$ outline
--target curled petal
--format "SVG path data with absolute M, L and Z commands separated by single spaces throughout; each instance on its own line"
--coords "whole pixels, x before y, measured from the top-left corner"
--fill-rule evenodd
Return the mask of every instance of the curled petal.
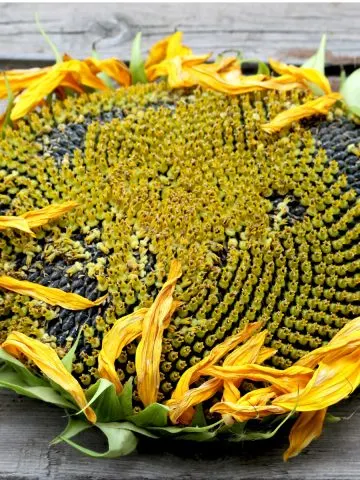
M 54 349 L 38 340 L 32 339 L 21 333 L 17 332 L 12 332 L 1 346 L 5 351 L 16 358 L 21 359 L 22 356 L 31 361 L 51 380 L 60 386 L 64 390 L 69 393 L 76 403 L 84 412 L 88 420 L 92 423 L 96 423 L 96 415 L 92 408 L 86 406 L 88 402 L 80 385 L 76 379 L 68 372 L 56 353 Z
M 290 444 L 288 449 L 284 453 L 283 457 L 285 461 L 292 457 L 296 456 L 314 440 L 321 435 L 326 414 L 327 409 L 325 408 L 320 410 L 300 413 L 300 415 L 294 424 L 290 432 L 289 439 Z
M 0 287 L 16 293 L 29 296 L 35 299 L 43 301 L 48 304 L 55 306 L 60 306 L 66 309 L 73 310 L 81 310 L 100 305 L 105 299 L 107 295 L 101 297 L 94 301 L 89 300 L 77 294 L 65 292 L 56 288 L 46 287 L 33 282 L 18 280 L 8 276 L 0 276 Z
M 98 372 L 100 377 L 108 380 L 113 383 L 118 394 L 122 391 L 122 386 L 115 368 L 115 361 L 120 355 L 124 347 L 140 336 L 142 331 L 142 324 L 144 317 L 148 310 L 147 308 L 142 308 L 123 318 L 116 321 L 110 331 L 105 336 L 102 343 L 102 347 L 98 357 Z
M 318 348 L 307 354 L 296 362 L 296 365 L 313 368 L 321 362 L 328 363 L 335 360 L 338 355 L 343 356 L 345 352 L 349 353 L 360 346 L 360 317 L 348 322 L 330 341 L 327 345 Z
M 321 89 L 324 94 L 328 94 L 331 93 L 331 87 L 329 81 L 326 76 L 317 70 L 312 68 L 300 67 L 285 64 L 277 61 L 273 59 L 269 59 L 270 67 L 276 72 L 281 75 L 289 75 L 293 77 L 297 81 L 301 83 L 305 83 L 306 85 L 313 84 L 317 86 Z
M 223 342 L 212 349 L 208 355 L 195 365 L 186 370 L 182 375 L 175 388 L 172 395 L 172 399 L 181 399 L 189 389 L 190 385 L 199 379 L 203 374 L 203 370 L 207 367 L 215 364 L 229 352 L 242 342 L 246 341 L 252 334 L 262 326 L 262 322 L 250 323 L 242 330 L 238 333 L 229 337 Z
M 2 71 L 0 74 L 0 99 L 7 98 L 7 91 L 5 79 L 5 73 L 11 89 L 14 95 L 17 94 L 28 87 L 32 82 L 38 82 L 52 67 L 46 67 L 44 68 L 38 68 L 15 70 L 11 70 L 3 73 Z
M 202 370 L 202 374 L 225 380 L 236 381 L 247 379 L 255 381 L 262 381 L 270 383 L 283 392 L 296 392 L 307 384 L 312 376 L 313 370 L 305 367 L 292 366 L 284 370 L 278 370 L 272 367 L 268 367 L 255 364 L 248 364 L 250 365 L 230 366 L 209 366 Z
M 142 337 L 137 348 L 136 353 L 135 361 L 137 376 L 137 383 L 139 396 L 144 405 L 148 405 L 157 401 L 158 390 L 160 383 L 160 374 L 159 370 L 162 346 L 163 333 L 170 320 L 172 314 L 179 303 L 173 301 L 173 294 L 176 282 L 181 277 L 181 264 L 175 259 L 171 265 L 168 279 L 157 296 L 154 302 L 145 314 L 142 329 Z
M 341 94 L 334 92 L 311 101 L 307 102 L 302 105 L 296 106 L 280 113 L 270 122 L 262 125 L 262 129 L 269 134 L 277 132 L 283 128 L 290 125 L 292 122 L 301 120 L 301 119 L 310 117 L 317 114 L 327 114 L 333 104 L 341 98 Z
M 161 40 L 152 46 L 150 50 L 149 55 L 145 63 L 145 68 L 148 68 L 161 62 L 166 59 L 172 58 L 176 56 L 187 56 L 192 55 L 192 50 L 187 47 L 182 45 L 182 32 L 179 31 Z
M 360 353 L 358 348 L 348 355 L 338 357 L 333 361 L 328 364 L 321 362 L 311 379 L 306 386 L 298 391 L 293 390 L 277 398 L 273 403 L 291 411 L 295 406 L 297 411 L 310 411 L 322 409 L 337 403 L 348 396 L 356 389 L 360 382 Z
M 128 68 L 124 63 L 119 60 L 115 58 L 109 58 L 101 60 L 94 58 L 88 58 L 83 61 L 91 68 L 92 72 L 96 74 L 102 72 L 107 74 L 111 78 L 116 81 L 120 85 L 125 86 L 129 86 L 131 83 L 131 77 L 130 72 Z

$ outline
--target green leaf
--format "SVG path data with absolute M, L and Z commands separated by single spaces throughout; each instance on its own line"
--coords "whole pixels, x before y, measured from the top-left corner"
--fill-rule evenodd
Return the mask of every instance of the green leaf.
M 137 439 L 133 432 L 126 428 L 123 428 L 120 423 L 98 423 L 93 427 L 100 429 L 106 437 L 108 444 L 108 450 L 105 452 L 97 452 L 82 446 L 72 440 L 74 436 L 89 428 L 89 424 L 88 423 L 70 418 L 68 425 L 62 434 L 54 440 L 54 443 L 59 443 L 59 441 L 63 441 L 79 451 L 89 456 L 96 458 L 114 458 L 130 454 L 132 452 L 136 449 L 137 443 Z
M 272 438 L 279 430 L 291 417 L 294 414 L 295 410 L 294 408 L 273 430 L 268 431 L 254 430 L 247 430 L 243 429 L 243 432 L 237 433 L 232 437 L 231 436 L 229 440 L 233 442 L 242 441 L 247 441 L 264 440 Z
M 316 70 L 323 74 L 325 74 L 325 64 L 326 42 L 326 34 L 323 34 L 320 43 L 319 47 L 316 53 L 306 61 L 304 63 L 302 66 L 306 68 L 311 68 Z
M 105 379 L 99 379 L 96 383 L 87 390 L 86 395 L 90 399 L 86 407 L 78 413 L 82 413 L 84 409 L 91 405 L 96 413 L 98 422 L 111 422 L 125 419 L 125 416 L 118 395 L 117 397 L 115 386 L 109 381 Z
M 10 366 L 3 366 L 0 370 L 0 388 L 6 388 L 12 390 L 21 395 L 41 400 L 59 407 L 73 409 L 77 408 L 73 404 L 64 398 L 58 393 L 45 381 L 40 386 L 37 381 L 32 383 L 32 377 L 28 376 L 28 381 L 25 380 L 26 377 L 16 372 Z
M 141 49 L 141 31 L 135 37 L 132 45 L 130 65 L 130 70 L 132 78 L 132 84 L 143 83 L 148 83 L 148 82 L 145 70 L 144 62 L 142 58 Z
M 328 412 L 327 411 L 325 418 L 325 422 L 330 423 L 337 423 L 341 421 L 342 419 L 341 417 L 335 416 L 332 414 Z
M 360 68 L 352 73 L 346 80 L 343 85 L 340 91 L 350 111 L 356 115 L 360 116 Z
M 158 436 L 148 430 L 144 428 L 142 428 L 130 422 L 113 422 L 109 423 L 106 423 L 107 426 L 110 426 L 114 428 L 118 428 L 128 430 L 139 434 L 148 437 L 156 439 L 159 438 Z
M 180 436 L 177 438 L 182 438 L 182 436 L 189 434 L 201 434 L 205 432 L 211 431 L 213 429 L 218 430 L 223 425 L 223 421 L 221 420 L 217 422 L 203 427 L 178 427 L 174 426 L 158 427 L 149 427 L 150 430 L 155 432 L 161 435 L 175 435 Z
M 64 438 L 71 438 L 88 429 L 92 427 L 92 425 L 86 421 L 75 419 L 69 416 L 67 425 L 62 433 L 53 439 L 50 443 L 50 445 L 54 445 L 62 442 Z
M 191 426 L 196 427 L 202 427 L 207 426 L 207 424 L 203 410 L 203 408 L 202 404 L 198 404 L 196 407 L 195 414 L 192 421 Z
M 62 362 L 68 372 L 71 373 L 72 371 L 72 365 L 75 357 L 75 353 L 79 343 L 81 335 L 83 331 L 83 327 L 81 327 L 78 334 L 76 339 L 72 347 L 71 348 L 64 357 L 63 356 Z
M 162 427 L 167 425 L 168 413 L 169 408 L 164 405 L 157 403 L 153 403 L 137 414 L 130 416 L 126 419 L 138 426 L 149 427 L 151 426 L 156 427 Z
M 127 418 L 133 414 L 132 396 L 133 392 L 133 388 L 132 386 L 133 380 L 131 377 L 125 384 L 122 391 L 120 395 L 118 395 L 118 399 L 121 406 L 123 412 L 124 418 Z
M 341 91 L 345 83 L 347 76 L 346 77 L 346 72 L 344 68 L 341 68 L 340 75 L 339 80 L 340 78 L 339 88 L 340 86 L 339 90 Z
M 45 31 L 42 26 L 39 19 L 38 12 L 37 14 L 36 12 L 35 17 L 36 24 L 41 34 L 45 40 L 52 50 L 56 59 L 56 63 L 62 63 L 62 57 L 57 48 Z

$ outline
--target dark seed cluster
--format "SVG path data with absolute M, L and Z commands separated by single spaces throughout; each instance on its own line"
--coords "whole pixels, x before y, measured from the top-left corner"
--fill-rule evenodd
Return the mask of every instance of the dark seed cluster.
M 43 302 L 3 291 L 0 306 L 0 342 L 11 330 L 20 330 L 52 345 L 63 356 L 84 324 L 73 373 L 85 387 L 97 380 L 97 357 L 104 335 L 118 319 L 140 307 L 150 306 L 166 279 L 171 260 L 176 256 L 182 264 L 183 274 L 176 286 L 175 295 L 182 303 L 164 336 L 161 364 L 160 401 L 168 397 L 185 369 L 195 364 L 215 346 L 250 322 L 262 320 L 268 331 L 267 344 L 279 350 L 271 361 L 277 367 L 286 368 L 308 351 L 327 343 L 347 321 L 360 315 L 360 245 L 359 158 L 360 128 L 341 114 L 300 124 L 277 135 L 267 135 L 260 126 L 290 105 L 303 102 L 303 93 L 295 91 L 290 93 L 260 92 L 234 97 L 198 90 L 191 92 L 169 92 L 163 83 L 122 89 L 115 93 L 65 100 L 32 115 L 15 130 L 8 129 L 6 139 L 0 142 L 0 209 L 5 214 L 17 214 L 61 201 L 76 200 L 80 206 L 59 220 L 36 230 L 36 239 L 15 231 L 0 232 L 1 273 L 74 292 L 93 300 L 107 292 L 108 300 L 99 307 L 77 312 L 47 306 Z M 135 375 L 135 342 L 126 347 L 117 361 L 117 371 L 122 381 Z

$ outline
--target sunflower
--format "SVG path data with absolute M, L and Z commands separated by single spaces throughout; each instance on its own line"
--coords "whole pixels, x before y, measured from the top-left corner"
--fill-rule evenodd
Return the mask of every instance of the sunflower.
M 4 73 L 4 88 L 17 96 L 7 115 L 14 124 L 5 126 L 0 144 L 1 161 L 0 228 L 1 255 L 0 386 L 61 406 L 69 412 L 68 427 L 54 442 L 64 441 L 92 456 L 114 457 L 132 452 L 139 436 L 235 440 L 270 438 L 285 422 L 294 420 L 284 458 L 295 456 L 322 432 L 328 408 L 350 395 L 360 382 L 360 296 L 359 292 L 360 214 L 359 125 L 340 94 L 332 91 L 325 74 L 312 66 L 296 67 L 269 61 L 277 77 L 261 73 L 245 76 L 235 56 L 208 63 L 210 55 L 196 55 L 182 44 L 179 32 L 154 45 L 146 62 L 137 62 L 149 83 L 135 85 L 135 71 L 116 59 L 75 61 L 66 56 L 63 61 L 41 71 Z M 101 454 L 84 449 L 71 438 L 87 428 L 99 428 L 109 438 L 109 451 Z M 58 95 L 59 86 L 76 91 L 62 100 L 45 101 L 49 94 Z M 98 76 L 103 72 L 124 87 L 111 90 Z M 84 85 L 100 91 L 85 92 Z M 268 432 L 269 419 L 275 427 Z

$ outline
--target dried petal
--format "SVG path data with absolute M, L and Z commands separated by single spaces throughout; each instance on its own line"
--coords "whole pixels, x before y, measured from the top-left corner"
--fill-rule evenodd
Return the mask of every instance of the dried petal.
M 34 237 L 35 235 L 31 230 L 29 225 L 28 223 L 23 217 L 19 216 L 0 216 L 0 231 L 10 228 L 16 229 L 27 233 Z
M 290 432 L 289 439 L 290 444 L 283 457 L 286 462 L 290 458 L 296 456 L 314 440 L 321 435 L 326 414 L 327 409 L 325 408 L 320 410 L 300 413 L 300 415 L 294 424 Z
M 7 91 L 5 79 L 5 74 L 14 95 L 27 88 L 31 82 L 35 81 L 38 82 L 52 67 L 46 67 L 44 68 L 37 68 L 16 70 L 12 70 L 5 72 L 0 72 L 0 98 L 7 98 Z
M 192 55 L 192 50 L 187 47 L 182 45 L 182 32 L 179 31 L 161 40 L 152 46 L 150 50 L 149 55 L 145 63 L 145 68 L 148 68 L 154 65 L 160 64 L 163 60 L 175 57 L 176 56 L 187 56 Z
M 292 122 L 301 120 L 301 119 L 310 117 L 317 114 L 326 114 L 335 102 L 342 98 L 339 93 L 330 93 L 330 94 L 323 96 L 299 106 L 293 107 L 277 115 L 271 122 L 262 125 L 262 129 L 268 133 L 274 133 L 291 124 Z
M 216 363 L 230 351 L 234 349 L 238 344 L 245 341 L 257 330 L 263 325 L 260 321 L 255 323 L 249 324 L 242 330 L 238 333 L 229 337 L 223 342 L 212 349 L 208 355 L 195 365 L 186 370 L 182 375 L 176 386 L 175 390 L 173 391 L 172 398 L 178 400 L 182 398 L 189 389 L 190 385 L 199 379 L 203 375 L 202 371 L 207 367 Z
M 130 72 L 128 68 L 124 63 L 119 60 L 115 58 L 109 58 L 101 60 L 94 58 L 88 58 L 83 61 L 91 68 L 89 69 L 95 74 L 102 72 L 107 74 L 111 78 L 116 81 L 120 85 L 125 86 L 129 86 L 131 83 L 131 77 Z
M 56 288 L 46 287 L 33 282 L 18 280 L 8 276 L 0 276 L 0 288 L 3 288 L 19 294 L 26 295 L 54 306 L 60 306 L 66 309 L 73 310 L 81 310 L 100 305 L 105 299 L 107 295 L 101 297 L 94 301 L 89 300 L 77 294 L 65 292 Z
M 148 310 L 147 308 L 142 308 L 116 321 L 110 331 L 105 336 L 102 343 L 102 347 L 98 357 L 98 372 L 100 377 L 108 380 L 113 383 L 118 394 L 122 391 L 122 386 L 115 368 L 115 361 L 120 355 L 124 347 L 140 336 L 142 332 L 142 324 L 144 317 Z
M 80 385 L 76 379 L 68 372 L 56 353 L 54 349 L 38 340 L 30 338 L 23 334 L 18 332 L 12 332 L 1 346 L 9 354 L 19 359 L 23 356 L 30 360 L 51 380 L 56 383 L 64 390 L 69 393 L 76 403 L 84 412 L 88 420 L 92 423 L 96 423 L 96 415 L 92 408 L 86 406 L 88 402 Z
M 277 61 L 273 59 L 269 59 L 270 67 L 276 72 L 281 75 L 288 75 L 292 76 L 295 80 L 306 85 L 313 84 L 317 86 L 321 89 L 324 94 L 330 94 L 332 90 L 329 81 L 326 76 L 317 70 L 312 68 L 300 67 L 285 64 Z
M 358 348 L 349 354 L 344 356 L 339 356 L 333 361 L 328 364 L 321 362 L 311 379 L 306 386 L 297 391 L 294 389 L 288 393 L 277 398 L 273 403 L 291 411 L 295 406 L 297 411 L 310 411 L 322 409 L 337 403 L 352 393 L 360 383 L 360 353 Z
M 175 308 L 179 305 L 177 301 L 174 306 L 173 294 L 176 282 L 181 275 L 181 264 L 175 259 L 171 265 L 168 279 L 165 283 L 151 306 L 145 315 L 143 322 L 142 337 L 137 348 L 135 361 L 137 376 L 138 393 L 144 405 L 148 405 L 157 401 L 157 396 L 160 383 L 160 374 L 159 370 L 161 353 L 163 332 L 171 317 Z

